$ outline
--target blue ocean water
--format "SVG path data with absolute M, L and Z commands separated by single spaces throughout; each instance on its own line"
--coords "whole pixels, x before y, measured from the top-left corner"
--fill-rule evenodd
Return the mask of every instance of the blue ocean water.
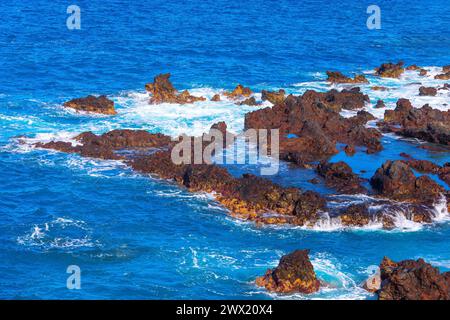
M 149 106 L 143 87 L 158 73 L 171 72 L 174 85 L 208 96 L 242 82 L 256 90 L 284 88 L 293 93 L 300 93 L 309 88 L 330 89 L 323 80 L 325 69 L 365 72 L 388 60 L 400 60 L 426 67 L 433 73 L 437 66 L 450 64 L 450 7 L 447 0 L 405 1 L 377 1 L 382 13 L 382 30 L 368 30 L 366 9 L 373 1 L 342 1 L 330 3 L 324 0 L 238 1 L 213 0 L 191 1 L 125 1 L 73 0 L 81 9 L 81 30 L 67 30 L 66 23 L 68 2 L 58 0 L 0 2 L 0 298 L 39 299 L 170 299 L 256 299 L 288 298 L 373 299 L 358 286 L 367 276 L 369 267 L 378 264 L 384 255 L 397 259 L 422 257 L 444 270 L 450 269 L 450 224 L 443 222 L 423 227 L 399 221 L 399 228 L 389 232 L 376 229 L 345 230 L 331 226 L 310 230 L 287 227 L 259 227 L 230 218 L 208 195 L 188 193 L 167 182 L 138 175 L 119 163 L 81 158 L 77 156 L 32 149 L 13 138 L 24 135 L 35 140 L 64 139 L 86 130 L 102 133 L 115 128 L 137 128 L 174 135 L 185 132 L 195 134 L 203 132 L 215 121 L 224 120 L 236 131 L 242 130 L 244 114 L 254 108 L 226 103 L 201 103 L 191 106 L 167 105 Z M 310 296 L 271 296 L 253 284 L 254 279 L 276 264 L 282 255 L 298 248 L 308 248 L 317 274 L 331 285 Z M 387 159 L 399 158 L 400 151 L 441 164 L 450 160 L 449 153 L 436 153 L 417 148 L 418 143 L 385 136 L 383 153 L 372 155 L 359 153 L 351 159 L 340 153 L 333 160 L 344 159 L 366 179 Z M 374 103 L 381 97 L 391 109 L 398 97 L 410 98 L 417 107 L 425 103 L 443 109 L 448 108 L 449 96 L 441 94 L 431 99 L 417 96 L 418 82 L 438 83 L 431 78 L 424 80 L 408 72 L 400 81 L 371 79 L 372 83 L 393 87 L 393 92 L 371 92 L 369 86 L 363 87 Z M 81 115 L 62 109 L 61 102 L 89 94 L 106 94 L 116 102 L 118 115 L 113 117 Z M 282 164 L 280 173 L 270 178 L 279 183 L 332 192 L 322 185 L 310 185 L 311 172 Z M 67 290 L 68 265 L 79 265 L 82 271 L 82 290 Z M 259 171 L 253 166 L 231 166 L 233 174 Z M 384 112 L 368 106 L 369 110 L 379 117 Z

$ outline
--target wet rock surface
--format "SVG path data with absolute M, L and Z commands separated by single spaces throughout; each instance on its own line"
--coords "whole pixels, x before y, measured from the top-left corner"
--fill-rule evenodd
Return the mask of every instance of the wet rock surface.
M 362 108 L 369 99 L 358 88 L 354 89 L 340 91 L 334 90 L 324 93 L 320 93 L 310 90 L 306 91 L 302 96 L 296 97 L 290 95 L 283 102 L 272 107 L 262 109 L 246 114 L 245 119 L 245 129 L 280 129 L 280 155 L 281 159 L 301 165 L 314 161 L 327 159 L 332 155 L 337 153 L 336 143 L 339 142 L 356 146 L 364 146 L 373 153 L 382 149 L 380 140 L 381 134 L 377 129 L 365 127 L 365 123 L 373 118 L 365 111 L 352 118 L 344 118 L 338 113 L 343 109 L 355 109 Z M 294 134 L 297 138 L 287 138 L 289 134 Z
M 427 263 L 423 259 L 413 260 L 404 260 L 399 262 L 395 262 L 385 256 L 380 265 L 380 274 L 381 280 L 380 289 L 377 291 L 379 300 L 450 300 L 450 281 L 449 273 L 440 273 L 438 269 Z
M 317 171 L 320 176 L 324 178 L 327 185 L 337 190 L 339 193 L 350 194 L 366 193 L 368 191 L 360 184 L 362 180 L 357 176 L 359 175 L 354 174 L 350 166 L 341 160 L 340 162 L 335 163 L 321 162 L 317 167 Z
M 421 86 L 419 89 L 419 95 L 422 96 L 436 96 L 437 94 L 437 89 L 432 87 L 427 87 Z
M 153 104 L 169 103 L 184 104 L 188 104 L 193 103 L 198 101 L 202 101 L 207 100 L 203 97 L 199 97 L 193 96 L 186 90 L 180 93 L 178 91 L 172 84 L 169 79 L 171 75 L 169 73 L 165 74 L 161 74 L 155 77 L 153 83 L 149 83 L 145 85 L 145 90 L 151 94 L 150 103 Z
M 285 90 L 281 89 L 277 92 L 262 90 L 261 95 L 262 102 L 267 100 L 273 104 L 278 104 L 283 102 L 285 98 Z
M 375 69 L 375 74 L 382 77 L 393 78 L 399 78 L 403 73 L 405 71 L 403 62 L 399 62 L 396 64 L 390 62 L 388 63 L 384 63 L 379 67 Z
M 74 110 L 93 113 L 97 113 L 109 115 L 114 115 L 117 113 L 114 107 L 114 102 L 103 95 L 98 97 L 90 95 L 83 98 L 77 98 L 64 103 L 63 106 L 69 108 L 76 109 Z
M 370 182 L 374 190 L 379 194 L 388 198 L 402 201 L 406 201 L 414 203 L 423 203 L 431 205 L 439 200 L 444 192 L 444 188 L 427 176 L 423 175 L 419 177 L 416 177 L 410 167 L 402 160 L 393 161 L 387 160 L 375 173 L 371 179 Z
M 434 143 L 446 145 L 450 145 L 450 111 L 442 111 L 432 108 L 428 105 L 425 105 L 421 108 L 414 108 L 408 99 L 398 99 L 395 110 L 387 110 L 384 116 L 384 120 L 378 123 L 379 127 L 384 131 L 391 132 L 407 137 L 417 138 L 423 140 Z
M 369 83 L 369 82 L 364 75 L 356 75 L 352 78 L 346 76 L 340 72 L 327 71 L 326 73 L 328 77 L 326 81 L 333 83 Z
M 294 293 L 296 292 L 309 294 L 318 291 L 320 286 L 320 283 L 315 274 L 314 268 L 309 259 L 309 250 L 298 250 L 286 255 L 281 258 L 278 266 L 274 270 L 268 269 L 265 275 L 256 279 L 256 283 L 258 286 L 265 287 L 268 291 L 282 293 Z

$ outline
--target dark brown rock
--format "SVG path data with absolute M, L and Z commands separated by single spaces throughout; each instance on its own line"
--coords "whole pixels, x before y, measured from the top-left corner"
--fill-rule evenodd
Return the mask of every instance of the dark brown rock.
M 221 101 L 220 94 L 216 94 L 211 98 L 211 102 L 212 101 L 216 102 Z
M 382 77 L 395 78 L 399 78 L 403 73 L 405 69 L 404 68 L 404 63 L 402 62 L 398 62 L 397 64 L 389 63 L 385 63 L 383 64 L 379 67 L 375 69 L 376 76 L 377 75 Z
M 387 160 L 375 173 L 370 182 L 374 190 L 381 196 L 396 200 L 412 202 L 413 203 L 422 203 L 431 205 L 437 201 L 444 192 L 443 188 L 427 176 L 424 175 L 417 178 L 416 177 L 410 167 L 402 160 L 393 161 Z
M 428 104 L 419 109 L 413 107 L 408 99 L 398 99 L 396 110 L 385 110 L 384 121 L 377 123 L 384 131 L 393 132 L 406 137 L 412 137 L 435 143 L 446 145 L 450 145 L 450 111 L 442 111 L 431 108 Z
M 354 174 L 350 166 L 348 166 L 345 162 L 341 161 L 336 163 L 321 162 L 317 167 L 317 171 L 320 176 L 324 178 L 327 185 L 337 190 L 339 193 L 350 194 L 366 193 L 368 191 L 363 187 L 361 185 L 361 180 L 358 175 Z
M 96 113 L 111 115 L 115 115 L 116 113 L 114 106 L 114 102 L 103 95 L 98 97 L 90 95 L 86 97 L 74 99 L 64 103 L 63 106 L 74 109 L 78 111 L 82 111 Z
M 383 100 L 378 100 L 375 106 L 375 108 L 385 108 L 386 106 Z
M 437 89 L 432 87 L 427 87 L 421 86 L 419 89 L 419 95 L 422 96 L 436 96 L 437 94 Z
M 378 293 L 379 300 L 450 300 L 450 284 L 446 275 L 440 273 L 438 269 L 425 262 L 423 259 L 413 260 L 404 260 L 399 262 L 395 262 L 385 257 L 380 265 L 381 287 Z

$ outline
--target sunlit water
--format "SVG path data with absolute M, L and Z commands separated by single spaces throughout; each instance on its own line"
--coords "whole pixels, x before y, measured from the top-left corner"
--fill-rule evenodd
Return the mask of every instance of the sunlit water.
M 285 88 L 289 93 L 300 94 L 307 89 L 328 90 L 324 71 L 329 69 L 366 73 L 372 84 L 361 87 L 372 98 L 366 109 L 380 118 L 384 111 L 372 107 L 382 98 L 391 110 L 399 97 L 409 98 L 418 107 L 426 103 L 442 110 L 448 110 L 449 91 L 440 91 L 437 97 L 418 97 L 419 83 L 436 86 L 446 82 L 432 79 L 439 66 L 450 63 L 450 27 L 444 18 L 450 13 L 446 1 L 422 1 L 415 5 L 407 1 L 379 1 L 383 18 L 381 31 L 369 31 L 365 24 L 367 3 L 350 1 L 335 2 L 331 11 L 324 1 L 233 2 L 225 1 L 192 1 L 174 4 L 156 0 L 132 3 L 125 1 L 76 1 L 82 10 L 82 31 L 70 31 L 65 27 L 67 1 L 41 1 L 0 4 L 0 194 L 0 298 L 149 298 L 328 299 L 370 299 L 374 297 L 358 287 L 373 265 L 377 265 L 385 255 L 398 259 L 423 257 L 443 270 L 450 269 L 449 226 L 444 217 L 431 226 L 422 226 L 405 221 L 397 221 L 398 229 L 383 232 L 377 225 L 358 230 L 345 230 L 329 221 L 311 230 L 288 227 L 260 227 L 233 219 L 206 194 L 191 194 L 167 182 L 136 174 L 120 162 L 83 159 L 78 156 L 33 149 L 28 145 L 20 145 L 14 137 L 26 135 L 32 141 L 67 140 L 82 131 L 91 130 L 99 134 L 115 128 L 143 129 L 175 136 L 181 133 L 200 134 L 217 121 L 226 121 L 232 131 L 239 132 L 243 129 L 244 115 L 256 107 L 237 106 L 229 102 L 202 102 L 191 105 L 149 105 L 143 86 L 160 72 L 171 72 L 175 86 L 207 97 L 243 82 L 256 90 Z M 286 296 L 269 294 L 254 285 L 254 279 L 276 264 L 282 255 L 300 248 L 311 248 L 311 257 L 318 276 L 329 285 L 315 294 Z M 371 155 L 360 152 L 350 158 L 341 152 L 331 160 L 346 160 L 363 178 L 369 178 L 386 159 L 398 159 L 400 151 L 441 164 L 450 161 L 449 153 L 436 153 L 417 148 L 420 142 L 385 135 L 383 152 Z M 116 102 L 118 115 L 111 117 L 76 114 L 61 107 L 61 103 L 71 98 L 89 94 L 106 94 Z M 399 80 L 376 79 L 369 72 L 384 61 L 398 59 L 424 66 L 430 71 L 427 79 L 409 71 Z M 315 175 L 310 171 L 281 164 L 280 173 L 269 178 L 280 184 L 333 193 L 322 184 L 313 185 L 308 182 Z M 82 290 L 67 290 L 65 268 L 74 264 L 80 266 L 82 273 Z M 259 172 L 258 166 L 229 166 L 231 173 Z M 370 91 L 372 85 L 388 86 L 391 91 Z

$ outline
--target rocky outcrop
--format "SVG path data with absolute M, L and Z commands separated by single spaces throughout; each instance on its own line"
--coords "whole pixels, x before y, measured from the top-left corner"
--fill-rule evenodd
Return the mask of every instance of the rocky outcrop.
M 103 95 L 98 97 L 90 95 L 83 98 L 77 98 L 64 103 L 63 106 L 69 108 L 76 109 L 74 110 L 80 111 L 110 115 L 114 115 L 117 113 L 114 107 L 114 102 Z
M 243 101 L 235 103 L 238 105 L 242 105 L 255 106 L 261 105 L 256 101 L 255 97 L 250 97 L 248 98 L 243 100 Z
M 366 193 L 368 191 L 360 185 L 362 180 L 357 176 L 359 175 L 354 174 L 350 166 L 348 166 L 345 162 L 341 161 L 336 163 L 322 162 L 318 165 L 317 170 L 318 174 L 323 178 L 324 178 L 327 185 L 337 190 L 339 193 L 350 194 Z
M 377 290 L 379 300 L 450 300 L 450 273 L 440 273 L 438 269 L 427 263 L 423 259 L 413 260 L 404 260 L 399 262 L 395 262 L 385 256 L 380 265 L 380 275 L 381 281 L 379 290 Z
M 281 89 L 277 92 L 262 90 L 261 95 L 262 102 L 267 100 L 273 104 L 278 104 L 283 102 L 285 98 L 285 90 Z
M 221 101 L 220 94 L 215 94 L 211 99 L 211 101 L 216 102 Z
M 422 68 L 414 64 L 409 66 L 405 69 L 409 71 L 414 71 L 421 70 Z
M 419 89 L 419 95 L 422 96 L 436 96 L 437 94 L 437 89 L 433 87 L 429 87 L 421 86 Z
M 145 85 L 145 90 L 151 94 L 150 103 L 153 104 L 169 103 L 182 104 L 186 104 L 193 103 L 197 101 L 203 101 L 207 100 L 203 97 L 199 97 L 193 96 L 186 90 L 180 93 L 177 91 L 170 81 L 170 73 L 165 74 L 161 74 L 155 77 L 153 83 L 149 83 Z
M 333 83 L 369 83 L 369 82 L 364 75 L 357 75 L 353 78 L 348 77 L 343 74 L 342 73 L 337 71 L 335 72 L 331 71 L 327 71 L 326 73 L 328 77 L 326 81 Z
M 448 72 L 436 75 L 434 78 L 438 80 L 450 80 L 450 71 L 448 71 Z
M 450 145 L 450 111 L 442 111 L 432 108 L 428 105 L 425 105 L 421 108 L 414 108 L 408 99 L 399 99 L 395 110 L 385 110 L 384 121 L 377 123 L 384 131 L 393 132 L 406 137 L 411 137 L 421 139 L 430 142 L 446 145 Z
M 296 293 L 296 292 L 308 294 L 313 293 L 319 290 L 320 283 L 315 274 L 314 268 L 309 259 L 309 250 L 298 250 L 286 255 L 281 258 L 278 266 L 274 270 L 268 269 L 265 275 L 256 279 L 256 283 L 258 286 L 265 287 L 268 291 L 280 293 Z
M 246 98 L 250 97 L 253 93 L 251 89 L 247 87 L 245 87 L 240 84 L 238 84 L 233 91 L 229 92 L 225 92 L 224 95 L 230 99 L 235 100 Z
M 386 106 L 383 100 L 378 100 L 375 106 L 375 108 L 385 108 Z
M 399 62 L 396 64 L 392 63 L 388 62 L 390 63 L 384 63 L 379 67 L 375 69 L 375 74 L 382 77 L 395 78 L 399 78 L 403 73 L 405 71 L 403 62 Z
M 431 205 L 439 200 L 441 196 L 444 192 L 444 188 L 442 187 L 427 176 L 423 175 L 417 178 L 409 166 L 402 160 L 393 161 L 387 160 L 375 173 L 370 182 L 373 188 L 378 194 L 387 198 L 414 203 L 421 203 Z
M 350 118 L 344 118 L 338 112 L 343 109 L 355 109 L 363 107 L 368 98 L 357 89 L 339 91 L 334 90 L 324 93 L 320 93 L 309 90 L 299 97 L 289 96 L 281 103 L 275 105 L 271 108 L 266 108 L 245 114 L 245 129 L 280 129 L 280 155 L 281 159 L 303 165 L 312 161 L 323 160 L 338 152 L 335 144 L 339 142 L 356 146 L 366 146 L 372 153 L 381 150 L 380 138 L 381 134 L 378 130 L 365 127 L 365 123 L 373 118 L 366 112 L 360 112 L 357 116 Z M 289 135 L 294 135 L 294 138 L 285 138 Z

